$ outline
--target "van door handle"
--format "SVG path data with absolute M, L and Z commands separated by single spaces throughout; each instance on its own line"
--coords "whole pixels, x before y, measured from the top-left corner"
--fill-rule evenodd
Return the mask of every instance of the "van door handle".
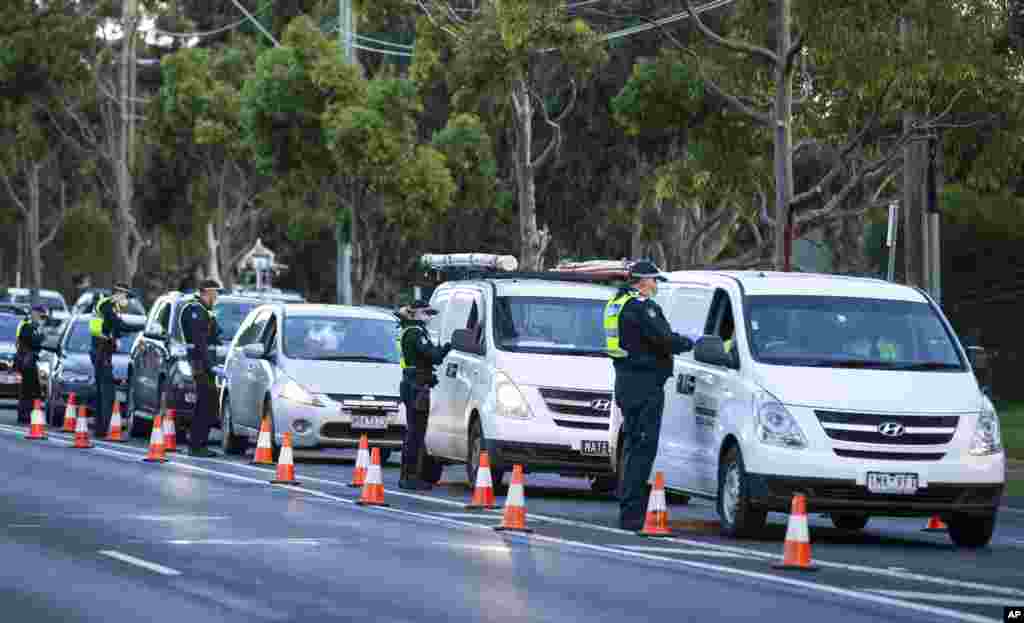
M 458 365 L 454 363 L 449 363 L 446 368 L 446 376 L 451 378 L 455 378 L 458 367 Z
M 677 382 L 677 393 L 685 395 L 693 394 L 695 389 L 695 378 L 693 375 L 679 374 Z

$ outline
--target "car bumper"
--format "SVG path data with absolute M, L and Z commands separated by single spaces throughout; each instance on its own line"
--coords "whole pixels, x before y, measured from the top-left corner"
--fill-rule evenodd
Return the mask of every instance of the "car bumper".
M 555 473 L 568 476 L 599 475 L 612 473 L 613 467 L 610 454 L 583 454 L 583 442 L 600 442 L 608 445 L 609 433 L 607 429 L 581 429 L 558 426 L 546 411 L 531 419 L 523 420 L 493 416 L 484 421 L 484 434 L 487 439 L 487 449 L 492 462 L 500 469 L 511 469 L 514 464 L 522 464 L 525 471 Z
M 361 435 L 366 434 L 370 446 L 379 448 L 401 450 L 406 430 L 406 422 L 403 409 L 387 413 L 387 427 L 382 429 L 360 429 L 352 427 L 352 418 L 337 405 L 318 407 L 299 404 L 277 397 L 273 405 L 275 437 L 280 444 L 285 431 L 291 432 L 294 447 L 305 449 L 332 448 L 351 448 L 358 447 Z M 296 423 L 306 422 L 304 427 Z

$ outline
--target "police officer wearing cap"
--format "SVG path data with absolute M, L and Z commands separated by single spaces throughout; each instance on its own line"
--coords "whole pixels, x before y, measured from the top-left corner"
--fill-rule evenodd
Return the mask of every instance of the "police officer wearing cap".
M 113 368 L 113 355 L 116 350 L 117 342 L 124 334 L 142 331 L 144 325 L 124 321 L 121 316 L 128 303 L 128 297 L 131 290 L 126 284 L 120 283 L 114 286 L 112 295 L 100 299 L 94 307 L 93 317 L 89 324 L 92 337 L 91 359 L 94 367 L 97 391 L 96 395 L 95 432 L 98 437 L 106 437 L 112 412 L 115 395 Z
M 35 400 L 42 398 L 38 370 L 38 354 L 42 347 L 45 337 L 40 327 L 47 315 L 47 308 L 42 305 L 34 305 L 31 309 L 31 315 L 18 325 L 16 336 L 16 345 L 15 368 L 21 375 L 19 399 L 17 410 L 17 422 L 22 423 L 29 423 Z
M 438 383 L 433 367 L 440 364 L 451 350 L 451 343 L 438 348 L 431 341 L 425 325 L 430 317 L 438 313 L 424 301 L 419 300 L 398 311 L 401 330 L 397 339 L 401 367 L 403 375 L 400 387 L 400 397 L 405 407 L 406 419 L 406 430 L 401 453 L 402 464 L 399 484 L 400 488 L 411 490 L 430 490 L 433 484 L 419 480 L 418 461 L 424 443 L 430 404 L 430 389 Z
M 672 331 L 660 307 L 653 299 L 657 291 L 657 281 L 667 281 L 652 262 L 635 262 L 630 269 L 629 285 L 619 290 L 606 306 L 604 316 L 607 352 L 612 357 L 615 371 L 615 399 L 623 415 L 623 442 L 622 489 L 620 493 L 620 524 L 623 529 L 636 531 L 641 529 L 645 518 L 649 491 L 648 482 L 657 452 L 664 402 L 664 385 L 673 372 L 673 355 L 691 350 L 693 346 L 691 340 Z
M 184 340 L 188 347 L 188 354 L 196 389 L 196 402 L 189 432 L 190 455 L 204 457 L 218 456 L 207 447 L 210 429 L 215 422 L 217 403 L 215 374 L 213 370 L 214 360 L 211 356 L 210 350 L 222 344 L 220 330 L 213 312 L 220 288 L 220 284 L 213 280 L 204 280 L 199 284 L 198 295 L 181 307 L 179 322 Z

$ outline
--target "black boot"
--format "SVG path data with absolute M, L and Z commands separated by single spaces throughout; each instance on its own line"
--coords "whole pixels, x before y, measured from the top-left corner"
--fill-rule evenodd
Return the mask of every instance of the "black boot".
M 407 460 L 403 452 L 399 484 L 399 488 L 407 490 L 420 491 L 432 490 L 432 484 L 419 480 L 418 475 L 415 468 L 415 464 Z

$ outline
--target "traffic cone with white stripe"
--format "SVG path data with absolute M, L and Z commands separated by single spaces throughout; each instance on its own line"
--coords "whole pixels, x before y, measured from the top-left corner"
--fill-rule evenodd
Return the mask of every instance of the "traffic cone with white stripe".
M 926 527 L 921 531 L 926 532 L 944 532 L 948 530 L 948 526 L 944 522 L 939 515 L 934 515 L 930 518 Z
M 371 462 L 367 474 L 366 481 L 363 488 L 361 497 L 356 503 L 360 505 L 391 506 L 384 502 L 384 490 L 382 478 L 380 452 L 379 448 L 372 448 Z
M 254 457 L 251 463 L 253 464 L 274 465 L 271 438 L 270 422 L 269 417 L 265 416 L 262 419 L 257 445 L 254 453 Z
M 645 522 L 642 530 L 637 533 L 642 536 L 655 537 L 672 536 L 672 531 L 668 525 L 668 512 L 664 484 L 664 472 L 658 471 L 655 476 L 655 484 L 650 493 Z
M 164 449 L 165 453 L 177 452 L 176 439 L 176 427 L 175 416 L 176 414 L 174 409 L 167 409 L 164 416 L 162 425 L 164 445 Z
M 367 436 L 364 432 L 361 436 L 358 448 L 356 463 L 353 473 L 352 480 L 348 487 L 363 487 L 366 481 L 367 470 L 370 463 L 368 440 Z
M 122 433 L 123 424 L 121 415 L 120 402 L 114 401 L 111 420 L 106 441 L 113 442 L 122 442 L 124 441 Z
M 76 396 L 73 392 L 69 394 L 68 402 L 66 406 L 65 415 L 63 426 L 63 432 L 73 433 L 76 428 L 76 415 L 77 411 Z
M 291 432 L 284 432 L 282 446 L 277 465 L 277 469 L 276 478 L 270 482 L 273 484 L 301 485 L 301 483 L 295 479 L 294 464 Z
M 472 501 L 464 508 L 469 509 L 492 509 L 495 505 L 495 498 L 494 494 L 492 476 L 490 468 L 489 456 L 486 450 L 480 450 L 479 465 L 477 472 L 477 480 Z
M 532 529 L 526 527 L 526 517 L 527 513 L 525 502 L 523 468 L 521 464 L 515 464 L 513 470 L 512 479 L 507 494 L 502 524 L 493 528 L 498 531 L 511 531 L 527 533 L 532 533 Z
M 41 400 L 35 400 L 31 416 L 30 430 L 25 439 L 47 439 L 46 424 L 43 413 Z
M 784 557 L 782 563 L 772 564 L 773 568 L 795 570 L 814 571 L 819 568 L 811 562 L 811 551 L 808 521 L 806 511 L 806 497 L 802 494 L 795 494 L 792 501 L 791 509 L 784 546 Z
M 165 455 L 163 441 L 162 416 L 158 413 L 154 418 L 151 432 L 149 453 L 143 460 L 146 462 L 167 462 Z
M 75 434 L 73 448 L 80 449 L 86 449 L 94 447 L 90 439 L 88 420 L 86 414 L 80 413 L 76 420 Z M 84 411 L 84 407 L 81 409 Z

